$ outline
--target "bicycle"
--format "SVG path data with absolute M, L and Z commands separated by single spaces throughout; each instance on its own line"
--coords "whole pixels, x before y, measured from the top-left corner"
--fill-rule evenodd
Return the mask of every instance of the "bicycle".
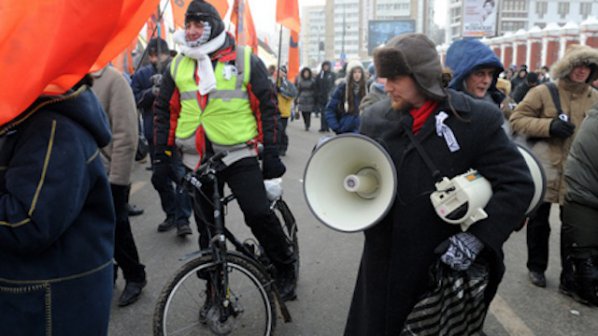
M 275 280 L 275 269 L 254 239 L 248 239 L 241 243 L 224 225 L 224 212 L 215 210 L 213 227 L 209 243 L 209 248 L 197 251 L 185 256 L 181 260 L 186 262 L 165 285 L 158 299 L 153 318 L 154 335 L 166 336 L 177 335 L 272 335 L 276 325 L 275 299 L 278 304 L 284 322 L 291 322 L 291 316 L 285 304 L 281 299 Z M 212 201 L 215 209 L 225 209 L 228 204 L 236 198 L 233 194 L 222 196 L 218 188 L 217 170 L 223 158 L 231 152 L 222 152 L 215 155 L 200 166 L 196 172 L 186 174 L 184 180 L 196 193 L 201 191 L 201 186 L 206 183 L 213 183 Z M 279 179 L 265 181 L 270 207 L 277 215 L 296 258 L 295 267 L 298 275 L 299 261 L 299 251 L 296 221 L 289 208 L 282 198 L 282 190 Z M 227 242 L 234 247 L 234 251 L 228 249 Z

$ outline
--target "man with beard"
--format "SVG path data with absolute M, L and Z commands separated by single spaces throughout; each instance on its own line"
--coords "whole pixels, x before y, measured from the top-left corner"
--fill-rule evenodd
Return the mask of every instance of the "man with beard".
M 174 58 L 164 75 L 155 107 L 155 155 L 154 166 L 167 168 L 175 150 L 182 152 L 182 160 L 187 169 L 195 170 L 202 160 L 224 151 L 234 151 L 234 155 L 227 157 L 227 164 L 218 173 L 219 180 L 227 183 L 237 200 L 246 222 L 276 268 L 281 296 L 284 300 L 295 299 L 296 276 L 294 264 L 295 258 L 278 219 L 269 206 L 263 180 L 281 177 L 286 169 L 279 157 L 279 150 L 277 142 L 280 119 L 275 89 L 268 77 L 265 65 L 249 48 L 236 46 L 233 37 L 225 31 L 224 23 L 215 8 L 207 2 L 195 0 L 188 5 L 185 17 L 185 30 L 174 33 L 175 41 L 180 44 L 181 53 Z M 200 234 L 200 247 L 208 247 L 208 225 L 213 222 L 214 210 L 209 200 L 196 194 L 195 216 Z M 262 170 L 258 163 L 257 142 L 263 143 Z M 203 186 L 204 194 L 211 195 L 210 184 Z
M 397 335 L 404 331 L 407 318 L 422 295 L 432 290 L 429 279 L 429 269 L 436 264 L 457 271 L 466 271 L 475 263 L 487 270 L 489 279 L 483 295 L 480 318 L 464 326 L 467 334 L 474 334 L 481 331 L 486 312 L 504 272 L 502 245 L 522 219 L 533 194 L 533 184 L 523 157 L 501 128 L 503 117 L 498 107 L 474 99 L 464 94 L 443 87 L 441 64 L 434 44 L 424 34 L 405 34 L 391 39 L 385 46 L 375 51 L 374 60 L 378 76 L 386 79 L 385 90 L 390 97 L 366 108 L 362 116 L 360 132 L 376 140 L 387 149 L 396 167 L 398 182 L 397 194 L 391 209 L 378 224 L 365 231 L 365 243 L 357 281 L 344 335 Z M 489 217 L 476 222 L 463 233 L 459 225 L 448 224 L 438 217 L 429 198 L 440 176 L 451 178 L 463 173 L 474 168 L 492 184 L 493 194 L 484 210 Z M 436 330 L 435 335 L 453 330 Z M 433 174 L 430 164 L 435 166 L 438 174 Z M 452 316 L 442 316 L 446 320 L 451 320 Z M 424 154 L 429 160 L 430 166 L 424 159 Z

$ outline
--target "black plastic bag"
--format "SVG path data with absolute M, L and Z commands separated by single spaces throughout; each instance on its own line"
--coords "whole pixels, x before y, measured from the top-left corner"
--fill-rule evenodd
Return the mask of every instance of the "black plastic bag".
M 418 336 L 429 335 L 441 336 L 450 335 L 476 335 L 481 334 L 487 310 L 484 293 L 489 281 L 489 275 L 488 268 L 485 264 L 475 263 L 466 271 L 455 271 L 439 260 L 431 267 L 430 273 L 434 288 L 423 296 L 407 317 L 401 336 L 418 335 Z

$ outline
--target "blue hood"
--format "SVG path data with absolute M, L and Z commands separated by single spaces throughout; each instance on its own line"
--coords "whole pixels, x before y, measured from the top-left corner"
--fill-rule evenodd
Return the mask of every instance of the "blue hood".
M 489 92 L 496 92 L 496 81 L 500 73 L 504 70 L 502 64 L 498 58 L 489 47 L 485 45 L 477 39 L 465 39 L 453 42 L 447 51 L 445 64 L 452 72 L 452 79 L 449 84 L 449 88 L 459 91 L 464 91 L 463 84 L 463 80 L 475 69 L 481 66 L 497 68 L 494 80 L 490 87 Z

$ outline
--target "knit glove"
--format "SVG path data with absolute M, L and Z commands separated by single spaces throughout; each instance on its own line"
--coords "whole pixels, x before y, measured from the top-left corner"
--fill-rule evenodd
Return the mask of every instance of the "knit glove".
M 262 158 L 262 171 L 264 179 L 271 179 L 281 177 L 286 171 L 286 167 L 280 159 L 276 148 L 268 148 L 264 150 Z
M 465 271 L 470 267 L 484 246 L 482 242 L 472 234 L 465 232 L 461 232 L 451 237 L 437 248 L 437 252 L 441 254 L 444 249 L 444 252 L 441 257 L 441 261 L 456 271 Z
M 550 136 L 565 139 L 573 135 L 575 129 L 575 125 L 567 121 L 564 121 L 557 117 L 551 121 L 550 126 L 549 132 Z
M 159 95 L 160 87 L 162 80 L 162 75 L 160 74 L 156 74 L 152 76 L 151 75 L 150 80 L 152 83 L 153 84 L 151 89 L 152 93 L 154 96 L 158 96 Z

